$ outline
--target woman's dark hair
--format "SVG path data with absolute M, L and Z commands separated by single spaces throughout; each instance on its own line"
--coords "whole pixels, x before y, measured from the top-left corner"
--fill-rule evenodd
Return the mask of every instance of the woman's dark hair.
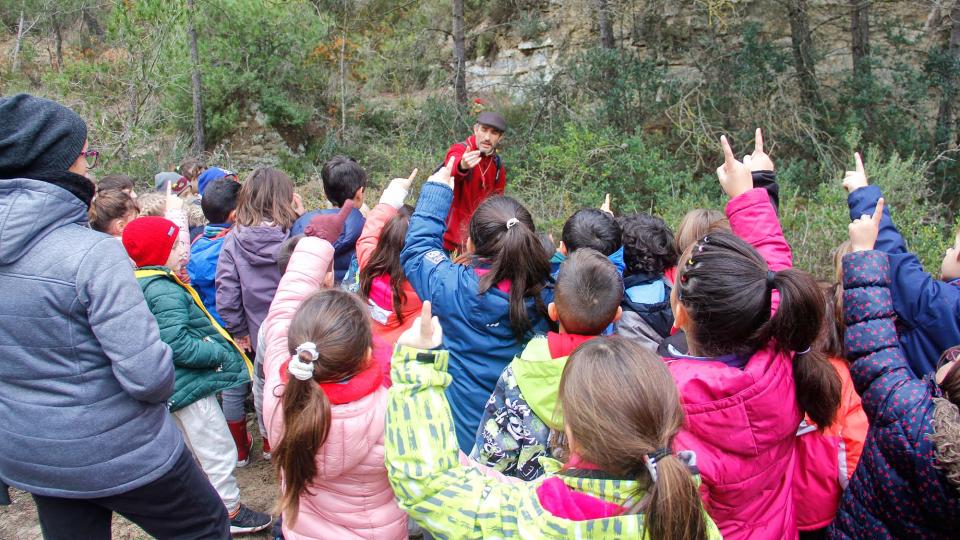
M 376 246 L 372 252 L 369 261 L 359 272 L 360 294 L 365 299 L 369 299 L 372 284 L 375 278 L 385 274 L 389 276 L 392 293 L 392 307 L 399 323 L 403 323 L 402 305 L 406 300 L 406 295 L 403 289 L 405 278 L 400 261 L 400 253 L 403 248 L 410 218 L 414 209 L 408 205 L 403 205 L 398 211 L 384 226 L 381 232 Z
M 636 479 L 647 490 L 648 498 L 640 509 L 644 514 L 648 538 L 695 540 L 707 538 L 707 525 L 697 485 L 687 466 L 672 450 L 675 437 L 684 425 L 685 415 L 677 386 L 666 366 L 656 354 L 622 337 L 613 336 L 591 339 L 574 350 L 564 368 L 558 394 L 564 424 L 572 436 L 573 449 L 583 459 L 610 474 Z M 666 449 L 667 453 L 656 462 L 657 478 L 654 482 L 645 464 L 646 455 Z
M 505 279 L 510 282 L 509 316 L 512 328 L 518 340 L 522 340 L 524 336 L 532 327 L 525 301 L 526 297 L 533 297 L 536 310 L 546 316 L 546 307 L 540 294 L 550 276 L 550 265 L 536 232 L 532 216 L 520 203 L 510 197 L 496 196 L 487 199 L 475 210 L 469 225 L 470 237 L 474 245 L 476 257 L 490 265 L 490 271 L 481 277 L 478 291 L 481 295 Z
M 622 242 L 624 250 L 624 261 L 627 275 L 644 274 L 661 275 L 666 269 L 676 265 L 679 255 L 677 250 L 673 233 L 662 219 L 645 213 L 636 213 L 622 216 L 617 220 L 622 232 Z
M 676 283 L 677 297 L 689 314 L 692 324 L 686 331 L 689 345 L 699 355 L 718 356 L 728 354 L 749 355 L 773 341 L 781 351 L 795 351 L 793 369 L 797 398 L 801 407 L 817 425 L 825 427 L 831 424 L 839 405 L 841 385 L 837 372 L 815 345 L 821 331 L 825 310 L 824 298 L 814 278 L 804 271 L 792 268 L 771 272 L 762 256 L 748 243 L 731 233 L 716 230 L 689 246 L 680 259 Z M 779 294 L 779 304 L 773 314 L 771 304 L 774 288 Z
M 621 233 L 620 228 L 616 221 L 607 213 L 595 208 L 584 208 L 573 214 L 565 223 L 562 230 L 562 240 L 568 254 L 582 247 L 589 247 L 606 256 L 611 255 L 621 247 Z
M 341 381 L 360 372 L 367 367 L 372 341 L 368 311 L 356 295 L 336 289 L 321 290 L 307 298 L 299 307 L 291 322 L 288 334 L 288 351 L 290 355 L 296 354 L 296 348 L 305 342 L 314 342 L 320 357 L 315 361 L 306 353 L 301 353 L 300 361 L 313 362 L 313 378 L 304 382 L 291 376 L 282 390 L 281 403 L 285 433 L 274 449 L 274 460 L 283 488 L 279 503 L 280 508 L 291 526 L 296 522 L 301 495 L 307 492 L 317 472 L 316 455 L 327 438 L 332 420 L 330 402 L 317 383 Z

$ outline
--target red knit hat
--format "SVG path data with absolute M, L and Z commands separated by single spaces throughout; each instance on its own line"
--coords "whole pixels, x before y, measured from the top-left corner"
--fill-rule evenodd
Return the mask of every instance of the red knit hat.
M 137 267 L 152 266 L 163 266 L 169 257 L 175 243 L 178 239 L 179 227 L 171 221 L 157 216 L 138 217 L 126 225 L 122 234 L 122 242 L 129 256 L 135 263 Z

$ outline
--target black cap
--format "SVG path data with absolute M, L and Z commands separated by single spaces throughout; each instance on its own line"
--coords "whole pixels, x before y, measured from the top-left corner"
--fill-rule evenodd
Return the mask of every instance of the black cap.
M 486 111 L 479 114 L 477 118 L 477 123 L 495 128 L 503 132 L 507 132 L 507 125 L 504 119 L 499 113 Z
M 67 171 L 80 156 L 87 138 L 87 127 L 82 118 L 70 109 L 53 101 L 24 94 L 0 98 L 0 167 L 0 178 L 31 177 L 38 174 Z

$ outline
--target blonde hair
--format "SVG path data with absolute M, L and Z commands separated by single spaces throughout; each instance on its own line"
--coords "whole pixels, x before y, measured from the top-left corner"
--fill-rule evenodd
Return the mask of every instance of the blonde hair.
M 675 243 L 678 253 L 683 253 L 687 247 L 695 243 L 701 238 L 710 232 L 720 230 L 731 231 L 729 221 L 723 212 L 713 209 L 698 208 L 688 211 L 682 219 L 675 236 Z
M 91 228 L 100 232 L 109 233 L 110 223 L 117 219 L 122 219 L 132 214 L 136 217 L 138 209 L 137 203 L 127 192 L 118 190 L 110 190 L 103 192 L 98 192 L 92 201 L 88 213 L 88 217 Z
M 140 209 L 140 216 L 164 216 L 166 205 L 166 198 L 163 193 L 155 192 L 148 192 L 138 197 L 137 202 Z

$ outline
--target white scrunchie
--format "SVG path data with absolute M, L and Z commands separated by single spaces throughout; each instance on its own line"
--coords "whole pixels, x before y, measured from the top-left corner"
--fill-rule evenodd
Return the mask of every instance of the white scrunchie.
M 301 381 L 309 380 L 313 378 L 314 366 L 314 362 L 319 358 L 319 354 L 313 342 L 305 342 L 297 347 L 288 365 L 288 371 L 292 376 Z M 300 355 L 305 352 L 311 356 L 311 362 L 305 362 L 300 359 Z
M 511 229 L 514 226 L 520 223 L 518 219 L 516 218 L 510 218 L 510 219 L 506 221 L 506 226 L 507 230 Z

